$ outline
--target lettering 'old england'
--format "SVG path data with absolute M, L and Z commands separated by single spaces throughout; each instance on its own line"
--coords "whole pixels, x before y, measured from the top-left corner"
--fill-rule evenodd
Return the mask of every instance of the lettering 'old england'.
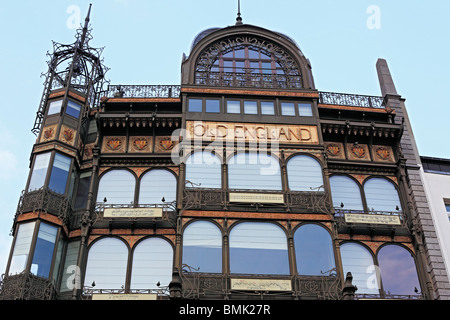
M 315 126 L 300 125 L 281 125 L 265 124 L 243 123 L 211 122 L 203 122 L 187 121 L 186 127 L 188 139 L 200 139 L 204 141 L 213 141 L 217 140 L 232 141 L 267 142 L 277 142 L 281 144 L 319 144 L 317 129 Z
M 200 300 L 239 300 L 260 298 L 266 300 L 350 300 L 370 297 L 380 299 L 449 299 L 448 280 L 423 188 L 413 136 L 403 99 L 396 91 L 386 61 L 380 59 L 376 65 L 383 97 L 320 91 L 315 84 L 310 62 L 291 38 L 281 33 L 243 22 L 240 13 L 235 25 L 206 29 L 194 37 L 190 51 L 182 58 L 180 85 L 109 85 L 101 49 L 92 48 L 89 14 L 72 45 L 54 44 L 44 89 L 33 131 L 38 136 L 32 149 L 29 175 L 14 217 L 13 240 L 6 270 L 0 285 L 0 299 L 27 300 L 97 300 L 182 300 L 178 313 L 213 317 L 217 310 L 192 302 Z M 228 310 L 250 312 L 255 305 L 249 304 Z M 142 63 L 156 63 L 153 58 Z

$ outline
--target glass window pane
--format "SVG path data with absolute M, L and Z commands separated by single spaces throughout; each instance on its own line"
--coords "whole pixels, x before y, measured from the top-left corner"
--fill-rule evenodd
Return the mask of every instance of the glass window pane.
M 323 178 L 322 169 L 318 161 L 309 156 L 303 155 L 298 155 L 290 159 L 287 164 L 287 168 L 288 182 L 290 190 L 297 191 L 324 191 L 324 188 L 318 188 L 324 185 Z
M 301 275 L 315 275 L 320 276 L 329 274 L 328 272 L 335 268 L 334 254 L 332 242 L 330 234 L 322 227 L 313 224 L 302 225 L 295 233 L 294 240 L 298 273 Z
M 38 235 L 31 267 L 31 273 L 41 277 L 48 278 L 51 266 L 55 244 L 58 228 L 44 223 L 40 223 Z
M 187 159 L 186 164 L 186 188 L 221 188 L 221 162 L 217 156 L 209 152 L 195 152 Z
M 89 251 L 84 282 L 85 286 L 90 286 L 95 280 L 95 289 L 120 289 L 125 286 L 126 273 L 128 257 L 128 249 L 124 242 L 115 238 L 104 238 L 94 243 Z
M 243 61 L 237 61 L 235 62 L 236 66 L 236 71 L 234 72 L 241 73 L 245 73 L 245 62 Z
M 261 113 L 264 115 L 275 115 L 274 106 L 274 102 L 268 102 L 262 101 L 261 104 Z
M 202 100 L 200 99 L 189 99 L 188 102 L 188 111 L 191 112 L 202 112 Z
M 65 192 L 68 177 L 71 163 L 71 158 L 70 158 L 56 152 L 55 156 L 49 183 L 49 189 L 58 193 L 64 194 Z
M 162 198 L 165 198 L 165 203 L 169 203 L 176 200 L 177 185 L 177 181 L 175 176 L 170 172 L 166 170 L 162 169 L 155 169 L 146 173 L 141 179 L 139 195 L 139 204 L 162 204 Z
M 168 286 L 172 279 L 173 261 L 173 249 L 169 242 L 160 238 L 149 238 L 139 243 L 135 249 L 133 255 L 130 289 L 158 289 L 157 283 L 159 282 L 161 286 Z
M 344 278 L 348 272 L 351 272 L 353 279 L 353 284 L 358 287 L 357 294 L 379 294 L 379 278 L 378 269 L 375 267 L 373 258 L 370 252 L 360 244 L 348 242 L 341 245 L 340 250 L 343 268 Z
M 63 100 L 59 100 L 55 101 L 52 101 L 49 105 L 48 111 L 47 115 L 57 114 L 58 113 L 61 111 L 62 103 Z
M 91 172 L 85 172 L 80 174 L 80 177 L 77 190 L 74 208 L 76 209 L 85 208 L 87 203 L 88 194 L 90 185 L 91 177 Z
M 220 101 L 218 100 L 213 100 L 207 99 L 206 102 L 206 112 L 217 113 L 221 112 L 220 111 Z
M 228 102 L 227 100 L 227 113 L 240 113 L 240 101 L 229 100 Z
M 272 156 L 264 153 L 238 153 L 229 160 L 228 167 L 229 189 L 265 190 L 282 190 L 280 167 L 278 160 Z
M 257 102 L 255 101 L 244 101 L 244 113 L 247 114 L 257 114 Z
M 387 180 L 382 178 L 371 178 L 364 183 L 364 190 L 366 198 L 368 208 L 370 211 L 381 212 L 398 212 L 398 210 L 401 210 L 401 206 L 400 201 L 397 190 L 393 184 Z
M 384 291 L 389 292 L 394 295 L 416 295 L 415 288 L 421 291 L 414 259 L 410 252 L 406 249 L 397 245 L 386 245 L 379 250 L 378 258 L 382 282 Z
M 234 50 L 234 54 L 235 58 L 245 58 L 245 49 L 243 48 L 241 49 L 236 49 Z
M 75 287 L 81 288 L 80 277 L 82 276 L 79 274 L 77 263 L 80 244 L 80 241 L 73 241 L 68 243 L 66 252 L 66 256 L 61 281 L 60 291 L 63 292 L 71 291 Z
M 203 221 L 198 221 L 188 225 L 184 231 L 183 236 L 183 263 L 195 269 L 199 272 L 218 273 L 222 273 L 222 235 L 218 227 L 211 222 Z
M 281 105 L 281 111 L 283 116 L 295 116 L 295 108 L 294 103 L 290 103 L 282 102 Z
M 330 179 L 330 183 L 333 202 L 333 206 L 336 208 L 341 209 L 341 203 L 344 204 L 343 210 L 358 210 L 362 211 L 363 207 L 360 190 L 357 184 L 354 180 L 349 177 L 345 176 L 331 176 Z
M 262 73 L 265 74 L 270 74 L 272 73 L 272 69 L 271 64 L 270 62 L 262 62 Z
M 258 49 L 254 48 L 248 48 L 249 54 L 249 58 L 252 59 L 259 59 L 259 53 Z
M 16 274 L 21 272 L 25 270 L 27 263 L 35 226 L 35 222 L 29 222 L 31 223 L 20 224 L 18 228 L 14 249 L 9 270 L 9 274 Z
M 286 235 L 280 227 L 270 223 L 244 222 L 232 228 L 230 235 L 230 273 L 255 274 L 274 274 L 283 275 L 290 274 Z
M 298 103 L 298 107 L 299 115 L 302 116 L 313 116 L 312 111 L 312 109 L 311 104 L 308 104 Z
M 134 176 L 129 171 L 125 170 L 111 170 L 102 176 L 100 180 L 98 189 L 97 202 L 103 203 L 105 197 L 107 200 L 106 204 L 129 204 L 134 203 L 135 185 L 136 182 Z
M 35 161 L 28 189 L 28 191 L 32 191 L 40 188 L 44 186 L 47 172 L 50 160 L 51 153 L 43 153 L 45 154 L 40 154 L 35 157 Z
M 78 118 L 80 114 L 81 109 L 81 105 L 70 100 L 69 100 L 67 104 L 66 114 L 67 112 L 67 114 L 72 116 L 76 118 Z

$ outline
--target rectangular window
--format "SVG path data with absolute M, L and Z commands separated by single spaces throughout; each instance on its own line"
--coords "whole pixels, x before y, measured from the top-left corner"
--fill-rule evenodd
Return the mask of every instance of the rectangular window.
M 311 104 L 305 103 L 298 103 L 298 107 L 299 115 L 302 116 L 309 116 L 309 117 L 313 116 L 312 111 Z
M 80 174 L 80 179 L 79 181 L 76 195 L 74 208 L 77 209 L 85 208 L 87 203 L 88 193 L 90 184 L 91 176 L 91 172 L 85 172 Z
M 71 160 L 70 158 L 62 155 L 56 152 L 49 183 L 49 189 L 58 193 L 64 194 L 65 193 L 68 176 L 70 168 Z
M 295 108 L 294 103 L 281 102 L 281 112 L 283 116 L 295 116 Z
M 81 109 L 81 105 L 70 100 L 69 100 L 67 104 L 66 113 L 69 115 L 74 117 L 78 119 L 80 114 Z
M 450 200 L 444 200 L 445 204 L 446 211 L 450 222 Z
M 60 292 L 64 292 L 71 291 L 75 287 L 81 287 L 79 270 L 77 265 L 79 248 L 80 246 L 80 241 L 74 241 L 68 243 L 67 248 L 62 276 L 61 281 Z
M 244 101 L 244 113 L 247 114 L 256 114 L 258 113 L 257 108 L 257 102 L 255 101 Z
M 9 270 L 9 274 L 16 274 L 21 272 L 25 270 L 27 264 L 29 253 L 34 231 L 35 221 L 30 223 L 20 224 L 18 230 L 17 234 L 10 266 Z
M 219 113 L 220 111 L 220 101 L 218 100 L 211 100 L 207 99 L 206 102 L 206 112 L 213 113 Z
M 234 113 L 236 114 L 240 113 L 240 101 L 232 100 L 228 101 L 227 102 L 227 113 Z
M 53 258 L 53 253 L 55 246 L 57 232 L 58 228 L 41 222 L 39 229 L 31 267 L 30 272 L 36 275 L 41 277 L 48 278 Z
M 56 101 L 52 101 L 49 105 L 49 107 L 47 115 L 50 115 L 59 113 L 61 111 L 62 103 L 63 100 L 58 100 Z
M 51 154 L 50 152 L 48 153 L 40 154 L 35 157 L 35 160 L 28 189 L 28 191 L 32 191 L 40 188 L 44 186 L 47 172 L 49 164 Z
M 202 112 L 202 100 L 200 99 L 189 99 L 188 104 L 188 111 L 191 112 Z
M 270 102 L 265 101 L 261 102 L 261 114 L 266 115 L 275 115 L 274 106 L 274 102 Z

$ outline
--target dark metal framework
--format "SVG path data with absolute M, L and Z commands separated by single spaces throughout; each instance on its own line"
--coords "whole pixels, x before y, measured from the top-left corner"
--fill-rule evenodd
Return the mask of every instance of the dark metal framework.
M 97 93 L 101 91 L 105 81 L 105 74 L 109 69 L 103 65 L 103 58 L 100 58 L 104 48 L 94 48 L 89 45 L 89 42 L 92 38 L 89 22 L 90 9 L 86 18 L 84 27 L 77 30 L 76 40 L 73 44 L 67 45 L 53 42 L 53 54 L 47 53 L 49 58 L 48 65 L 48 71 L 41 75 L 45 77 L 44 85 L 44 89 L 32 132 L 37 135 L 41 128 L 46 112 L 47 101 L 51 92 L 58 89 L 70 87 L 82 94 L 86 98 L 85 109 L 80 113 L 86 117 L 89 108 L 96 104 Z
M 199 85 L 218 86 L 229 86 L 248 87 L 298 89 L 303 88 L 302 76 L 300 69 L 293 58 L 284 49 L 277 45 L 260 38 L 251 36 L 239 36 L 216 42 L 212 44 L 199 56 L 195 69 L 195 84 Z M 272 68 L 268 70 L 269 74 L 264 73 L 262 67 L 254 68 L 251 67 L 248 55 L 248 50 L 259 53 L 263 56 L 267 57 L 266 61 L 272 64 Z M 246 55 L 241 58 L 234 58 L 245 63 L 244 67 L 236 67 L 235 61 L 230 73 L 223 65 L 224 57 L 235 50 L 245 50 Z M 255 62 L 261 61 L 261 58 L 254 58 Z M 217 61 L 221 61 L 218 65 Z

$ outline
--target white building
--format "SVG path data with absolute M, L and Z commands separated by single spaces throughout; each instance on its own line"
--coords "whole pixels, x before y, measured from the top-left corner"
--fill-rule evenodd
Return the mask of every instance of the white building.
M 427 157 L 422 156 L 421 159 L 423 167 L 423 171 L 425 191 L 428 199 L 436 230 L 440 244 L 447 272 L 450 272 L 450 159 Z

